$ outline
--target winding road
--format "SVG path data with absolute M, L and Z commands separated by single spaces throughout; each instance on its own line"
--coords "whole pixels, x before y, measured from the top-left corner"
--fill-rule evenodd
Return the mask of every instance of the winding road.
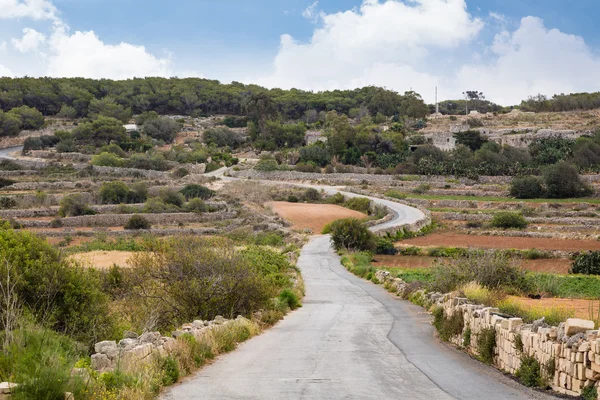
M 161 397 L 165 400 L 219 399 L 423 399 L 483 399 L 488 400 L 521 399 L 544 399 L 553 397 L 523 387 L 496 370 L 472 359 L 467 355 L 441 343 L 435 338 L 430 316 L 421 308 L 396 298 L 380 287 L 358 278 L 346 271 L 331 246 L 329 236 L 314 236 L 302 250 L 298 262 L 305 282 L 306 292 L 302 308 L 289 314 L 285 319 L 261 335 L 242 344 L 233 352 L 223 356 L 182 383 L 171 388 Z M 401 204 L 372 197 L 375 202 L 390 207 L 396 215 L 392 220 L 371 229 L 376 230 L 413 222 L 423 217 L 423 212 Z M 331 192 L 337 192 L 336 188 L 306 185 Z M 222 176 L 222 171 L 215 171 L 215 176 Z M 349 197 L 357 194 L 341 192 Z

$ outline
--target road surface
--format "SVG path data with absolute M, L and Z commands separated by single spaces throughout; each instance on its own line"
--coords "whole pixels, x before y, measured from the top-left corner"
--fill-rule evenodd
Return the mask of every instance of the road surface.
M 23 150 L 23 146 L 18 146 L 16 147 L 12 147 L 1 149 L 0 150 L 0 159 L 2 158 L 13 159 L 12 155 L 10 154 L 19 151 Z
M 552 397 L 526 389 L 499 372 L 472 359 L 465 354 L 440 343 L 434 336 L 431 317 L 421 308 L 393 297 L 381 287 L 353 276 L 341 265 L 339 257 L 331 250 L 329 236 L 315 236 L 302 250 L 298 265 L 302 272 L 306 288 L 303 307 L 292 313 L 270 330 L 242 344 L 233 352 L 223 356 L 184 382 L 169 389 L 162 395 L 164 400 L 219 399 L 404 399 L 410 400 L 453 399 L 543 399 Z M 397 216 L 383 226 L 407 224 L 422 216 L 420 211 L 395 203 L 373 198 L 375 202 L 392 206 Z

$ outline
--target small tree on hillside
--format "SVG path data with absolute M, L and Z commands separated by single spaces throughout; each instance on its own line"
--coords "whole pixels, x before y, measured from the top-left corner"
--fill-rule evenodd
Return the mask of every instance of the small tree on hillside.
M 543 186 L 542 181 L 539 177 L 533 176 L 529 176 L 527 177 L 522 177 L 514 178 L 511 183 L 510 192 L 511 196 L 520 199 L 532 199 L 541 198 L 545 196 L 545 191 Z
M 152 119 L 145 122 L 143 126 L 143 133 L 155 139 L 162 140 L 167 143 L 171 143 L 175 139 L 176 135 L 181 129 L 181 125 L 177 122 L 169 118 L 163 117 L 156 119 Z
M 563 162 L 558 164 L 549 166 L 543 170 L 543 174 L 546 187 L 547 197 L 552 198 L 574 198 L 587 196 L 593 193 L 591 188 L 582 182 L 576 168 L 569 164 Z
M 368 230 L 364 223 L 354 218 L 344 219 L 335 221 L 330 225 L 331 239 L 336 250 L 359 251 L 373 251 L 376 249 L 377 245 L 374 234 Z

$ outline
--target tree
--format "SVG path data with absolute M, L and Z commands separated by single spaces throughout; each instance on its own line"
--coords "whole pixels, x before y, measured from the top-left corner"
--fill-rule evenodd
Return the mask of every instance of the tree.
M 218 147 L 229 147 L 233 149 L 238 147 L 243 141 L 242 137 L 230 129 L 225 127 L 218 127 L 205 130 L 203 134 L 203 139 L 206 144 L 210 146 L 211 145 Z
M 60 207 L 58 213 L 61 217 L 72 217 L 86 215 L 94 215 L 95 213 L 89 206 L 87 202 L 82 194 L 74 194 L 63 197 L 60 203 Z
M 44 116 L 37 109 L 26 106 L 22 106 L 17 108 L 13 108 L 9 113 L 20 117 L 22 122 L 21 129 L 28 130 L 35 130 L 39 129 L 44 126 L 45 122 Z
M 99 147 L 111 143 L 112 141 L 121 142 L 126 139 L 126 131 L 121 122 L 114 118 L 101 116 L 90 122 L 86 122 L 79 125 L 73 132 L 74 139 L 81 144 L 91 144 Z
M 483 137 L 479 131 L 473 131 L 469 130 L 469 131 L 455 133 L 453 136 L 456 138 L 458 144 L 464 145 L 468 147 L 473 151 L 479 150 L 484 144 L 488 141 L 487 138 Z
M 145 217 L 138 215 L 133 215 L 124 226 L 124 229 L 129 230 L 147 230 L 151 228 L 151 224 L 150 223 Z
M 204 186 L 196 184 L 187 184 L 180 192 L 184 196 L 186 200 L 190 201 L 188 200 L 195 198 L 199 198 L 203 200 L 207 200 L 211 198 L 215 195 L 215 192 L 209 189 Z
M 306 163 L 311 162 L 321 167 L 323 167 L 330 163 L 331 159 L 331 155 L 327 149 L 317 143 L 310 146 L 300 148 L 300 161 Z
M 578 255 L 573 264 L 570 272 L 576 274 L 600 275 L 600 251 L 591 251 Z
M 258 128 L 261 133 L 265 132 L 267 121 L 275 119 L 278 113 L 274 102 L 271 96 L 265 92 L 259 92 L 257 93 L 252 93 L 247 99 L 244 105 L 244 109 L 246 110 L 247 114 L 258 126 Z
M 529 150 L 534 162 L 538 165 L 542 166 L 543 165 L 555 164 L 563 161 L 573 154 L 573 150 L 575 145 L 575 141 L 570 139 L 563 138 L 559 136 L 554 136 L 550 137 L 542 138 L 536 140 L 529 145 Z
M 99 190 L 99 194 L 102 204 L 114 204 L 127 203 L 129 199 L 129 188 L 124 182 L 118 181 L 112 182 L 104 182 L 101 186 Z
M 377 245 L 374 234 L 366 227 L 364 223 L 357 219 L 353 218 L 349 218 L 335 221 L 330 225 L 331 239 L 336 250 L 359 251 L 374 251 Z
M 571 198 L 584 197 L 592 194 L 592 189 L 581 181 L 580 177 L 576 168 L 571 165 L 564 162 L 559 163 L 559 164 L 547 166 L 543 171 L 543 175 L 546 187 L 547 198 Z
M 63 104 L 57 116 L 62 118 L 73 119 L 77 117 L 77 110 L 73 107 L 66 104 Z
M 119 120 L 124 124 L 128 123 L 132 116 L 132 113 L 130 109 L 127 109 L 123 106 L 117 103 L 113 97 L 107 96 L 101 99 L 94 99 L 90 102 L 89 107 L 89 115 L 93 118 L 97 118 L 101 116 L 114 118 Z
M 513 179 L 511 183 L 510 191 L 510 195 L 518 199 L 529 199 L 544 198 L 545 192 L 542 181 L 539 177 L 531 176 L 526 177 L 518 177 Z
M 424 118 L 428 116 L 430 112 L 429 108 L 424 102 L 419 94 L 413 91 L 409 91 L 404 94 L 401 100 L 399 110 L 401 115 L 405 115 L 411 118 Z
M 147 120 L 144 124 L 142 129 L 143 133 L 153 138 L 158 140 L 162 140 L 167 143 L 172 143 L 175 138 L 177 134 L 181 129 L 181 125 L 177 122 L 170 118 L 164 117 L 159 118 Z
M 19 134 L 21 130 L 21 126 L 22 122 L 20 116 L 12 113 L 5 113 L 0 109 L 0 137 L 5 136 L 15 136 Z

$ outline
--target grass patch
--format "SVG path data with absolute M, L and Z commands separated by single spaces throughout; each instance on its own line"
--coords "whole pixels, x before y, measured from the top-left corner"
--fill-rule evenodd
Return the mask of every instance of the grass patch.
M 493 362 L 496 344 L 496 333 L 494 328 L 484 328 L 479 334 L 477 338 L 477 349 L 480 359 L 484 362 L 490 364 Z
M 500 310 L 503 313 L 517 316 L 523 319 L 525 323 L 530 323 L 543 317 L 546 323 L 555 326 L 569 318 L 573 318 L 575 314 L 573 310 L 557 307 L 547 307 L 539 306 L 535 307 L 522 305 L 513 299 L 508 298 L 498 302 L 496 305 Z
M 545 386 L 541 374 L 541 367 L 538 361 L 534 357 L 528 356 L 523 356 L 521 359 L 521 365 L 519 369 L 515 373 L 516 376 L 522 384 L 528 387 L 541 387 Z

